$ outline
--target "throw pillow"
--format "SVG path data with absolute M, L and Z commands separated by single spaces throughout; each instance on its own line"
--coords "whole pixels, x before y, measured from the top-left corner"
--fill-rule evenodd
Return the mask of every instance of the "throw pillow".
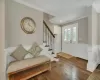
M 11 56 L 15 58 L 17 60 L 23 60 L 25 56 L 25 55 L 29 52 L 25 50 L 22 45 L 20 45 L 13 51 L 15 52 L 12 52 Z
M 39 45 L 35 42 L 32 46 L 30 50 L 29 48 L 29 52 L 35 57 L 37 57 L 40 53 L 42 50 L 41 46 L 40 48 Z

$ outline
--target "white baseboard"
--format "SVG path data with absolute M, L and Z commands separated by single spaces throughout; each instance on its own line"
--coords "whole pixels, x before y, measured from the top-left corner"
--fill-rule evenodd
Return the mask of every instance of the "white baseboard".
M 92 63 L 88 63 L 87 66 L 87 70 L 91 72 L 92 72 L 97 68 L 98 64 L 99 63 L 90 62 Z

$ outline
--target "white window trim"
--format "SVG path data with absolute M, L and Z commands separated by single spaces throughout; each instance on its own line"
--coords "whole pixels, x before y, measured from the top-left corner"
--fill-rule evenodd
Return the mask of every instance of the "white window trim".
M 73 23 L 75 24 L 70 24 L 66 26 L 68 27 L 64 29 L 72 28 L 71 29 L 74 27 L 76 27 L 76 41 L 72 41 L 72 37 L 71 40 L 72 42 L 62 39 L 65 40 L 63 41 L 69 44 L 77 44 L 78 42 L 78 23 Z M 64 33 L 64 35 L 65 35 L 65 34 Z M 71 33 L 71 35 L 72 35 L 72 34 Z M 65 38 L 65 37 L 64 36 L 64 38 Z
M 78 23 L 73 24 L 75 25 L 76 29 L 76 41 L 74 41 L 76 42 L 72 41 L 73 44 L 78 43 Z

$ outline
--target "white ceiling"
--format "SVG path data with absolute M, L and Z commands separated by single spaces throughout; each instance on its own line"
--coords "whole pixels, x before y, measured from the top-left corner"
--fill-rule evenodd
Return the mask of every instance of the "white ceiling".
M 23 4 L 28 6 L 42 11 L 51 15 L 56 16 L 50 20 L 52 22 L 56 24 L 60 24 L 74 20 L 84 17 L 88 16 L 87 15 L 87 8 L 93 4 L 94 6 L 96 9 L 97 10 L 99 10 L 100 10 L 100 8 L 99 4 L 100 6 L 99 2 L 100 4 L 100 0 L 18 0 L 14 0 L 16 1 Z M 97 9 L 98 5 L 99 7 L 99 9 L 98 8 Z M 93 3 L 95 1 L 94 5 Z

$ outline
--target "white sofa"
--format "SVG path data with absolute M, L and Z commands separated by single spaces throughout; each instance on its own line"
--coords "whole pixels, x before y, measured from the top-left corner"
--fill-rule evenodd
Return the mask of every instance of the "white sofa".
M 16 72 L 20 70 L 23 70 L 29 67 L 31 67 L 35 65 L 38 65 L 42 63 L 49 62 L 51 60 L 49 58 L 43 55 L 39 56 L 35 58 L 31 58 L 19 61 L 16 61 L 9 64 L 7 71 L 8 75 L 10 73 Z
M 34 58 L 33 57 L 31 54 L 27 54 L 25 57 L 25 59 L 20 61 L 16 61 L 16 59 L 15 59 L 11 56 L 10 56 L 12 52 L 17 48 L 15 47 L 11 47 L 6 49 L 5 48 L 5 52 L 7 55 L 7 74 L 8 74 L 18 71 L 22 70 L 22 69 L 36 65 L 47 62 L 50 62 L 52 60 L 46 56 L 48 56 L 49 55 L 45 56 L 44 57 L 45 51 L 43 50 L 38 57 Z M 23 47 L 27 50 L 29 50 L 31 46 L 25 46 Z M 43 47 L 42 46 L 42 48 L 43 48 Z M 46 52 L 46 54 L 47 54 L 47 53 Z
M 10 48 L 7 48 L 6 47 L 5 52 L 7 56 L 6 55 L 7 59 L 6 57 L 7 61 L 6 59 L 7 63 L 7 67 L 8 66 L 10 62 L 11 62 L 16 60 L 14 58 L 10 56 L 12 52 L 17 48 L 15 47 L 8 47 Z M 40 55 L 44 55 L 50 58 L 51 61 L 55 61 L 54 55 L 53 57 L 51 53 L 53 52 L 51 51 L 52 52 L 48 51 L 48 48 L 47 48 L 42 45 L 39 46 L 43 49 L 41 53 L 40 54 Z M 25 46 L 23 47 L 27 50 L 29 50 L 32 45 L 27 45 L 29 46 Z M 24 57 L 29 58 L 33 57 L 29 54 Z

